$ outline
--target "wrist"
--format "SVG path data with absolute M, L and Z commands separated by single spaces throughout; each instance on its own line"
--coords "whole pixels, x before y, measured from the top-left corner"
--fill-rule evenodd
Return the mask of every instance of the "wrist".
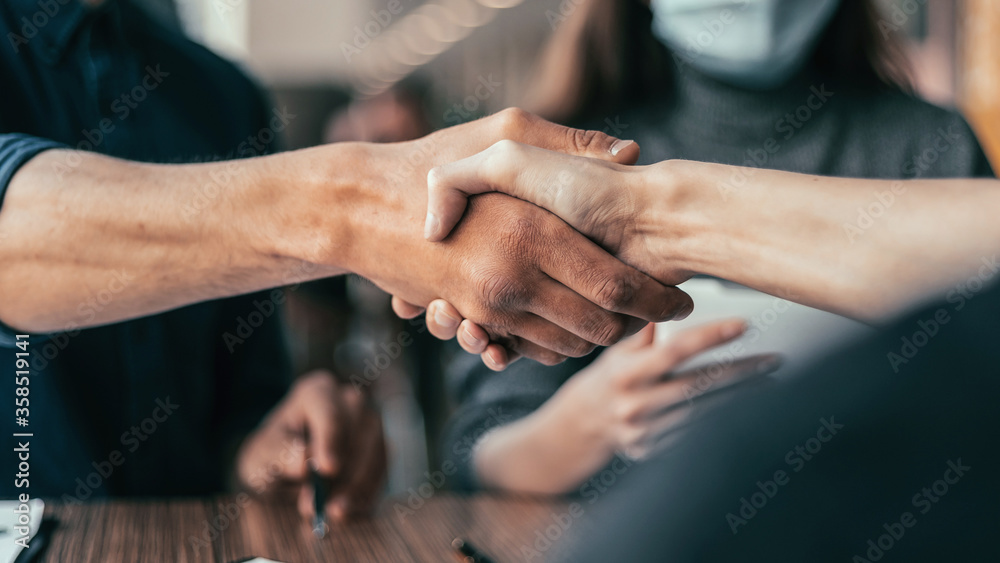
M 614 436 L 609 432 L 610 426 L 604 416 L 597 416 L 606 405 L 603 396 L 599 405 L 593 405 L 593 391 L 589 388 L 592 377 L 601 375 L 591 372 L 594 366 L 589 366 L 568 380 L 538 411 L 539 418 L 544 419 L 540 427 L 544 429 L 555 429 L 553 442 L 563 449 L 563 455 L 576 460 L 582 467 L 598 467 L 604 463 L 605 458 L 612 456 L 617 446 Z
M 260 256 L 268 256 L 283 264 L 287 283 L 357 271 L 357 258 L 365 254 L 355 246 L 365 240 L 359 218 L 377 206 L 372 180 L 366 177 L 370 157 L 367 146 L 359 143 L 340 143 L 255 159 L 254 179 L 248 197 L 247 223 L 243 233 Z
M 696 274 L 713 274 L 719 261 L 724 259 L 720 256 L 719 229 L 723 200 L 713 187 L 718 170 L 715 166 L 692 161 L 668 160 L 640 168 L 639 180 L 635 184 L 636 198 L 639 204 L 634 228 L 624 249 L 623 260 L 631 264 L 640 263 L 638 267 L 664 283 L 677 284 Z

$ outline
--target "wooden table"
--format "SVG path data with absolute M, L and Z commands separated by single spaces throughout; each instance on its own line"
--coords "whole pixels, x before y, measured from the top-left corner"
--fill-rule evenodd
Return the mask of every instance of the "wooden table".
M 316 539 L 291 505 L 264 504 L 246 497 L 160 501 L 120 501 L 74 505 L 47 504 L 46 515 L 58 519 L 58 525 L 42 561 L 48 562 L 101 563 L 128 562 L 227 563 L 255 555 L 287 563 L 330 561 L 359 562 L 455 562 L 450 543 L 456 536 L 465 539 L 499 563 L 525 560 L 524 549 L 533 549 L 539 532 L 553 524 L 553 516 L 567 512 L 567 505 L 555 501 L 482 495 L 464 497 L 438 492 L 409 514 L 398 507 L 410 509 L 405 498 L 385 500 L 374 518 L 334 528 L 324 540 Z

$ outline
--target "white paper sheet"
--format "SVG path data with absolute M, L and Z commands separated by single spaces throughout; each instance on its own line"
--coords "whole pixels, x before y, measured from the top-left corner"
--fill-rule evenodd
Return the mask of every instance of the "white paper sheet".
M 16 541 L 22 537 L 22 533 L 14 528 L 21 526 L 19 519 L 23 516 L 23 512 L 15 512 L 21 503 L 14 501 L 0 501 L 0 562 L 12 563 L 23 548 Z M 33 499 L 28 502 L 29 538 L 34 537 L 40 526 L 44 510 L 44 502 L 39 499 Z

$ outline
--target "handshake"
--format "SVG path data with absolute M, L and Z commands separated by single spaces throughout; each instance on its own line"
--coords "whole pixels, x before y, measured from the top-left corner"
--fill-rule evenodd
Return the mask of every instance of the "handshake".
M 372 192 L 351 205 L 352 228 L 363 228 L 364 236 L 352 235 L 349 270 L 365 276 L 392 295 L 395 312 L 413 318 L 429 306 L 428 327 L 439 338 L 459 337 L 459 343 L 469 352 L 480 353 L 488 367 L 499 370 L 521 355 L 549 365 L 590 353 L 597 346 L 608 346 L 654 322 L 683 318 L 694 309 L 690 297 L 673 286 L 687 276 L 655 267 L 644 252 L 640 211 L 646 207 L 642 169 L 630 166 L 638 159 L 639 148 L 634 142 L 619 140 L 599 132 L 565 128 L 512 108 L 481 120 L 444 130 L 412 142 L 383 145 L 356 145 L 369 176 L 358 187 Z M 323 255 L 307 258 L 320 263 L 333 262 Z

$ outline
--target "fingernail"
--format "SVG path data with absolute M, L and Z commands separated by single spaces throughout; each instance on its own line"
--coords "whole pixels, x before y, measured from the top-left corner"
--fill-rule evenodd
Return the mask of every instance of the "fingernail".
M 683 320 L 690 316 L 694 309 L 694 303 L 686 303 L 684 307 L 675 314 L 672 319 L 667 320 L 679 321 Z
M 617 156 L 622 150 L 626 148 L 632 144 L 634 144 L 634 140 L 617 140 L 611 147 L 610 152 L 612 156 Z
M 435 322 L 442 327 L 450 329 L 457 327 L 460 322 L 460 320 L 449 315 L 439 307 L 435 311 L 434 316 Z
M 772 372 L 778 369 L 782 365 L 783 361 L 781 357 L 771 357 L 761 361 L 755 367 L 755 372 L 760 375 Z
M 426 217 L 424 235 L 426 239 L 431 239 L 438 231 L 440 229 L 441 223 L 437 216 L 429 211 Z
M 462 334 L 463 339 L 469 347 L 478 347 L 482 341 L 467 331 L 463 331 Z
M 497 360 L 492 352 L 486 352 L 482 357 L 483 360 L 487 367 L 494 371 L 501 371 L 501 366 Z
M 745 323 L 741 323 L 728 326 L 724 328 L 722 332 L 722 336 L 727 339 L 734 338 L 744 332 L 746 327 Z

